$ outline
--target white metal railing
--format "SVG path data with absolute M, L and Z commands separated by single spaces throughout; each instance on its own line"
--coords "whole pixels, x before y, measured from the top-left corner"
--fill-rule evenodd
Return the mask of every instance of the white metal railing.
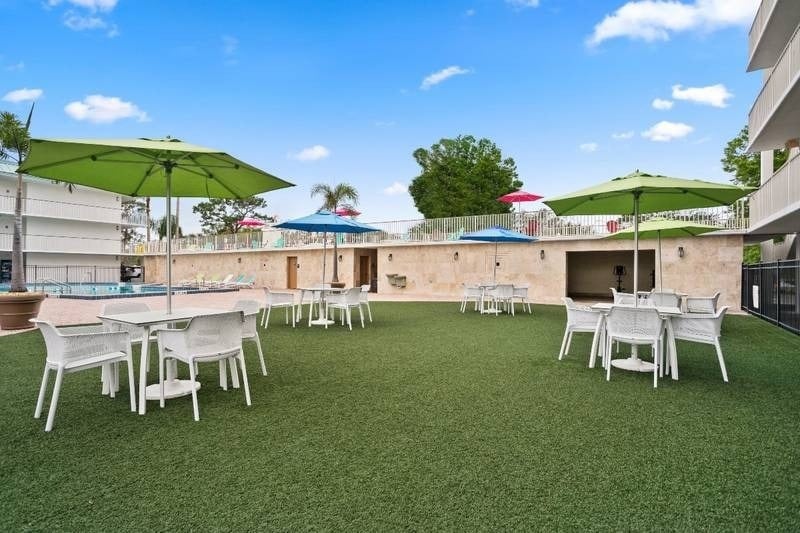
M 30 252 L 69 253 L 119 255 L 121 251 L 121 243 L 119 239 L 110 239 L 95 237 L 63 236 L 53 235 L 34 235 L 28 234 L 23 237 L 23 251 Z M 0 250 L 7 251 L 11 250 L 13 234 L 9 233 L 0 233 Z
M 764 32 L 766 26 L 771 16 L 772 12 L 777 0 L 762 0 L 750 29 L 748 38 L 749 52 L 750 57 L 752 57 L 759 42 Z
M 141 226 L 145 226 L 145 217 L 143 213 L 133 213 L 129 216 L 124 216 L 120 208 L 68 202 L 55 201 L 31 198 L 23 198 L 23 215 L 63 219 L 79 220 L 95 222 Z M 15 196 L 0 195 L 0 213 L 14 214 Z
M 750 195 L 750 215 L 751 225 L 755 226 L 767 218 L 783 210 L 794 204 L 800 203 L 800 156 L 796 156 L 789 160 L 767 181 L 756 191 Z
M 776 107 L 783 99 L 786 93 L 795 82 L 800 71 L 800 26 L 799 26 L 783 51 L 774 68 L 764 84 L 750 111 L 748 119 L 750 142 L 753 143 L 766 123 L 772 115 Z
M 122 212 L 121 217 L 121 222 L 123 225 L 144 227 L 146 226 L 147 218 L 146 213 L 140 212 L 127 213 Z
M 462 234 L 495 226 L 503 226 L 542 239 L 568 239 L 592 237 L 600 237 L 632 225 L 631 215 L 621 217 L 598 215 L 558 217 L 549 209 L 542 209 L 537 211 L 434 219 L 422 219 L 369 223 L 381 231 L 356 235 L 337 234 L 338 244 L 351 245 L 394 243 L 410 243 L 457 241 Z M 309 246 L 322 246 L 322 234 L 270 229 L 262 231 L 222 235 L 204 235 L 173 239 L 172 253 L 197 253 L 228 250 L 298 248 Z M 728 230 L 745 230 L 748 226 L 745 198 L 728 207 L 689 210 L 659 213 L 653 216 L 704 223 Z M 124 253 L 132 255 L 163 254 L 166 250 L 166 241 L 152 241 L 148 243 L 130 244 L 124 248 Z M 332 244 L 334 236 L 327 234 L 328 243 Z

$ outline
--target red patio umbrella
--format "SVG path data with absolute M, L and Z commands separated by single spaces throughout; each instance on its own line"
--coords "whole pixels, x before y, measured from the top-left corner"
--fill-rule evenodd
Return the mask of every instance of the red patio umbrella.
M 263 226 L 266 224 L 262 220 L 246 217 L 241 220 L 237 221 L 237 225 L 241 227 L 254 228 Z
M 343 206 L 345 207 L 340 207 L 335 210 L 334 213 L 339 216 L 347 216 L 354 217 L 360 215 L 361 213 L 353 208 L 348 206 Z
M 501 196 L 496 200 L 506 203 L 517 203 L 517 211 L 520 212 L 520 203 L 525 202 L 534 202 L 543 198 L 543 196 L 527 192 L 522 190 L 520 190 Z

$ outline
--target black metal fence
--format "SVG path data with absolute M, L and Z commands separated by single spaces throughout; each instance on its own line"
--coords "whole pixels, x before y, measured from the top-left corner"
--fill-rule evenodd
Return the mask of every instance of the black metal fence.
M 41 282 L 47 280 L 52 280 L 63 283 L 115 283 L 120 281 L 120 267 L 110 266 L 82 265 L 29 265 L 26 265 L 26 279 L 28 283 L 32 283 Z
M 800 279 L 800 260 L 783 261 L 746 265 L 742 266 L 742 308 L 750 313 L 782 327 L 800 335 L 800 294 L 798 290 L 798 283 Z

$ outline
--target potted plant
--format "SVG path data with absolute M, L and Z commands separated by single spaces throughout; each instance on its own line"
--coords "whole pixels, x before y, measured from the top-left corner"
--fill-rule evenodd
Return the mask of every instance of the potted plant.
M 6 330 L 30 328 L 34 326 L 28 319 L 37 317 L 42 302 L 47 294 L 36 292 L 28 292 L 25 280 L 22 239 L 22 194 L 23 178 L 21 173 L 17 172 L 17 181 L 11 261 L 12 263 L 10 292 L 0 294 L 0 329 Z M 0 159 L 10 159 L 19 165 L 29 150 L 29 127 L 33 108 L 32 106 L 27 121 L 24 125 L 12 112 L 0 112 Z

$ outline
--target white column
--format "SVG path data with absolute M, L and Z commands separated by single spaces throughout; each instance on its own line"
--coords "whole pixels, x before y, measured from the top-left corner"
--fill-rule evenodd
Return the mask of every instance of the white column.
M 774 173 L 774 153 L 772 149 L 767 151 L 762 151 L 760 154 L 760 184 L 762 185 L 771 178 Z

